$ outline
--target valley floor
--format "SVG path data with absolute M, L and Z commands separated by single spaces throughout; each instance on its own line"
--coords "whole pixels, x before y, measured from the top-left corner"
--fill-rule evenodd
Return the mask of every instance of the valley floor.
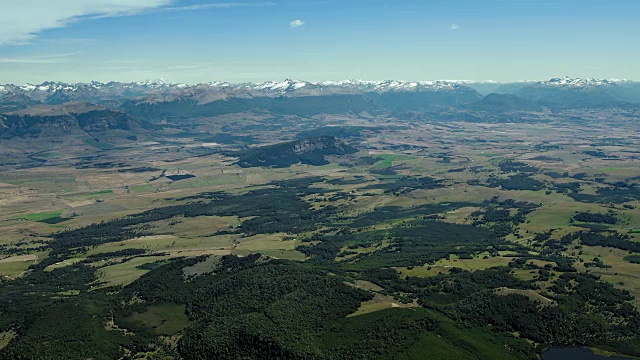
M 43 160 L 32 166 L 4 165 L 0 175 L 0 336 L 0 358 L 69 355 L 73 357 L 111 358 L 140 356 L 144 358 L 253 358 L 262 353 L 285 359 L 415 358 L 500 359 L 535 358 L 544 347 L 560 345 L 590 346 L 605 351 L 640 357 L 640 140 L 637 123 L 624 116 L 607 122 L 590 119 L 570 122 L 550 116 L 545 122 L 499 123 L 415 120 L 361 115 L 295 120 L 249 118 L 242 121 L 229 116 L 189 124 L 191 133 L 118 145 L 108 149 L 90 149 L 98 155 L 87 156 L 86 147 L 59 148 L 53 141 L 30 157 Z M 327 155 L 328 165 L 297 164 L 286 167 L 240 167 L 231 152 L 245 147 L 241 139 L 218 144 L 202 137 L 215 130 L 247 136 L 255 143 L 272 144 L 293 140 L 300 132 L 319 136 L 341 127 L 354 131 L 341 140 L 360 150 L 353 154 Z M 20 146 L 16 142 L 7 144 L 5 158 Z M 314 129 L 319 121 L 334 127 Z M 262 128 L 254 124 L 271 122 L 273 126 Z

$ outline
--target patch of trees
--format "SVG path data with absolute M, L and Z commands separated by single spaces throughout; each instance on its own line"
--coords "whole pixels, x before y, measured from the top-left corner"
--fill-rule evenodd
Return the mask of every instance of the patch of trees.
M 369 181 L 365 178 L 360 176 L 354 176 L 354 178 L 352 179 L 337 178 L 326 181 L 328 184 L 337 185 L 354 185 L 367 183 Z
M 545 172 L 546 175 L 554 179 L 564 178 L 569 177 L 569 176 L 568 172 L 561 173 L 557 172 L 549 171 L 550 172 Z
M 575 193 L 580 193 L 581 183 L 577 182 L 571 182 L 569 183 L 561 183 L 555 184 L 555 188 L 558 193 L 564 194 Z
M 442 315 L 425 309 L 390 309 L 353 317 L 344 317 L 356 310 L 362 301 L 371 299 L 371 293 L 345 285 L 339 275 L 328 275 L 326 269 L 277 260 L 267 260 L 256 254 L 243 258 L 229 256 L 223 257 L 213 273 L 183 279 L 182 268 L 196 263 L 204 259 L 186 259 L 171 263 L 148 273 L 139 280 L 123 289 L 123 296 L 138 295 L 150 303 L 177 302 L 187 303 L 187 313 L 193 324 L 184 331 L 178 343 L 178 351 L 181 357 L 187 359 L 214 358 L 218 359 L 259 358 L 336 360 L 348 359 L 397 358 L 414 346 L 429 346 L 429 342 L 423 342 L 426 335 L 447 338 L 448 349 L 484 353 L 493 342 L 501 348 L 509 342 L 510 351 L 520 353 L 523 358 L 535 358 L 533 348 L 520 340 L 460 327 Z M 483 344 L 482 348 L 475 347 L 477 343 Z
M 599 342 L 604 343 L 634 336 L 640 329 L 640 316 L 631 303 L 632 297 L 626 292 L 615 288 L 611 285 L 601 281 L 593 275 L 576 273 L 561 274 L 555 285 L 549 289 L 555 293 L 556 306 L 543 306 L 541 302 L 533 301 L 522 295 L 514 294 L 501 296 L 490 292 L 477 293 L 457 303 L 454 308 L 455 313 L 463 320 L 476 325 L 490 324 L 497 330 L 521 333 L 520 336 L 546 345 L 566 345 L 593 346 Z
M 554 145 L 546 143 L 541 143 L 543 144 L 536 144 L 534 147 L 534 149 L 539 150 L 552 150 L 561 149 L 562 147 L 558 145 Z
M 498 237 L 503 237 L 512 233 L 517 225 L 526 221 L 526 216 L 540 206 L 537 204 L 521 201 L 517 201 L 512 199 L 500 200 L 497 198 L 493 198 L 483 203 L 483 209 L 476 211 L 471 214 L 473 221 L 472 225 L 482 225 L 491 228 Z
M 588 151 L 583 151 L 584 154 L 595 157 L 602 158 L 608 158 L 609 156 L 604 152 L 600 150 L 586 150 Z
M 505 190 L 527 190 L 536 191 L 540 190 L 545 189 L 544 183 L 538 180 L 532 178 L 526 175 L 516 174 L 518 175 L 513 175 L 506 178 L 490 177 L 487 182 L 489 187 L 500 187 Z
M 105 162 L 92 162 L 83 161 L 73 164 L 78 169 L 102 169 L 121 168 L 131 166 L 125 163 L 109 161 Z
M 393 182 L 388 182 L 370 185 L 363 188 L 363 190 L 374 189 L 383 189 L 385 194 L 389 194 L 400 195 L 418 189 L 435 189 L 445 187 L 442 180 L 437 180 L 429 176 L 417 177 L 404 176 L 394 180 Z
M 182 269 L 204 259 L 192 259 L 171 263 L 147 274 L 137 281 L 124 289 L 124 293 L 138 296 L 146 301 L 158 303 L 171 302 L 186 304 L 188 317 L 196 323 L 184 333 L 177 348 L 184 359 L 214 358 L 219 359 L 236 359 L 241 356 L 298 359 L 314 358 L 320 355 L 317 339 L 325 332 L 329 323 L 340 320 L 357 309 L 362 302 L 373 298 L 370 293 L 345 285 L 339 277 L 329 275 L 322 271 L 304 267 L 294 262 L 264 259 L 259 255 L 251 255 L 243 258 L 224 256 L 213 273 L 196 276 L 185 281 Z
M 513 173 L 530 174 L 538 172 L 538 169 L 535 167 L 522 162 L 511 160 L 507 160 L 498 164 L 499 169 L 504 173 Z
M 424 217 L 449 211 L 467 206 L 473 206 L 478 204 L 462 202 L 453 202 L 451 203 L 425 204 L 412 207 L 388 206 L 380 207 L 371 212 L 358 215 L 351 223 L 349 227 L 362 227 L 371 226 L 393 220 L 408 218 Z
M 588 268 L 588 267 L 607 268 L 611 268 L 611 266 L 605 264 L 599 257 L 594 257 L 591 262 L 586 262 L 585 261 L 584 266 Z
M 489 229 L 467 225 L 454 224 L 430 220 L 417 220 L 395 228 L 389 232 L 389 240 L 391 244 L 370 254 L 364 254 L 351 259 L 347 262 L 352 267 L 360 269 L 367 269 L 379 267 L 389 267 L 396 266 L 401 267 L 421 265 L 447 257 L 451 254 L 463 256 L 486 250 L 490 246 L 503 242 Z
M 561 162 L 564 161 L 560 158 L 556 157 L 552 157 L 544 155 L 540 155 L 532 158 L 530 160 L 538 161 L 553 162 Z
M 89 284 L 96 280 L 95 268 L 80 263 L 44 272 L 44 268 L 59 260 L 55 258 L 47 258 L 36 265 L 32 265 L 30 271 L 22 277 L 3 284 L 0 293 L 0 332 L 12 330 L 18 334 L 8 346 L 0 350 L 0 359 L 29 359 L 42 358 L 57 359 L 80 358 L 107 359 L 119 358 L 124 355 L 122 347 L 133 347 L 136 340 L 123 336 L 117 332 L 106 331 L 104 325 L 108 316 L 107 308 L 111 305 L 110 297 L 102 291 L 88 292 Z M 70 291 L 77 291 L 79 295 L 64 295 Z
M 234 153 L 229 153 L 226 155 L 239 157 L 238 164 L 242 167 L 253 167 L 257 166 L 272 167 L 287 167 L 299 163 L 317 166 L 329 164 L 325 157 L 326 155 L 342 155 L 356 153 L 357 149 L 343 143 L 334 137 L 326 136 L 311 138 L 296 141 L 258 147 L 241 151 Z
M 308 187 L 316 178 L 274 182 L 276 188 L 255 190 L 239 196 L 221 196 L 217 193 L 203 195 L 204 198 L 214 198 L 214 200 L 169 206 L 150 210 L 115 220 L 93 224 L 82 228 L 60 232 L 52 235 L 54 239 L 50 246 L 54 250 L 53 254 L 68 253 L 81 248 L 112 242 L 116 242 L 152 234 L 147 223 L 179 217 L 224 216 L 253 217 L 242 223 L 239 230 L 249 235 L 261 233 L 274 233 L 279 232 L 296 233 L 314 229 L 335 210 L 331 207 L 326 207 L 319 211 L 315 211 L 300 197 L 325 190 Z
M 330 136 L 334 137 L 343 138 L 359 137 L 364 132 L 377 133 L 384 129 L 382 127 L 362 126 L 325 126 L 317 128 L 300 132 L 297 136 L 297 138 L 310 138 L 324 136 Z
M 57 217 L 46 218 L 48 219 L 43 219 L 36 221 L 39 222 L 49 224 L 56 224 L 69 220 L 70 218 L 61 217 L 59 216 L 55 216 Z
M 610 213 L 603 214 L 601 213 L 584 212 L 580 212 L 573 215 L 573 220 L 577 221 L 594 223 L 611 224 L 618 224 L 618 218 L 614 214 Z
M 636 254 L 631 254 L 633 255 L 628 255 L 624 257 L 624 260 L 634 264 L 640 264 L 640 255 Z
M 571 193 L 567 195 L 578 201 L 592 203 L 610 203 L 619 204 L 640 199 L 640 189 L 636 183 L 626 186 L 615 186 L 600 188 L 596 190 L 597 194 Z
M 498 267 L 484 270 L 471 272 L 466 270 L 458 269 L 447 275 L 443 275 L 427 278 L 423 278 L 413 277 L 407 278 L 407 284 L 415 290 L 411 291 L 418 296 L 419 303 L 427 305 L 433 303 L 442 305 L 455 303 L 473 294 L 483 291 L 492 290 L 499 287 L 506 287 L 516 289 L 529 289 L 532 285 L 513 276 L 510 269 L 506 267 Z
M 17 328 L 18 335 L 8 346 L 0 351 L 0 359 L 87 359 L 106 360 L 120 358 L 125 354 L 121 347 L 132 347 L 134 341 L 122 335 L 116 331 L 105 331 L 104 326 L 104 318 L 96 313 L 98 301 L 68 298 L 54 301 L 45 296 L 39 303 L 29 302 L 31 306 L 36 306 Z
M 616 232 L 606 232 L 584 231 L 566 235 L 568 236 L 562 237 L 567 241 L 571 241 L 579 238 L 583 245 L 592 246 L 612 247 L 633 252 L 640 252 L 640 243 L 631 240 L 630 236 L 625 234 L 620 234 Z
M 178 174 L 174 175 L 167 175 L 166 178 L 171 179 L 169 180 L 176 181 L 183 180 L 196 177 L 195 175 L 189 174 Z

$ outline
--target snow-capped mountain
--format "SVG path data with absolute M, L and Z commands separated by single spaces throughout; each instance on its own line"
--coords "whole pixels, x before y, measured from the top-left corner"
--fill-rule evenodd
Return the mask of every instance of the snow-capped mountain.
M 331 81 L 311 82 L 298 80 L 286 79 L 285 81 L 279 82 L 271 81 L 260 83 L 247 83 L 235 85 L 228 85 L 238 90 L 246 90 L 254 92 L 275 93 L 282 95 L 301 93 L 302 94 L 315 91 L 319 93 L 334 92 L 342 93 L 347 92 L 375 92 L 379 93 L 392 92 L 406 92 L 427 91 L 452 90 L 471 83 L 464 81 L 403 81 L 391 80 L 379 81 L 351 80 Z
M 421 101 L 429 105 L 435 103 L 445 106 L 473 102 L 490 93 L 515 94 L 527 100 L 546 103 L 561 103 L 573 106 L 589 106 L 618 105 L 622 102 L 629 103 L 640 103 L 640 83 L 623 80 L 580 79 L 567 77 L 534 82 L 519 82 L 504 84 L 493 81 L 441 80 L 429 81 L 410 81 L 388 80 L 379 81 L 359 80 L 344 80 L 313 82 L 290 79 L 257 83 L 242 83 L 214 82 L 192 85 L 175 83 L 162 79 L 128 83 L 116 82 L 105 83 L 94 81 L 87 83 L 70 83 L 49 81 L 39 84 L 11 85 L 0 85 L 0 110 L 4 111 L 21 109 L 34 103 L 57 104 L 73 101 L 94 103 L 116 108 L 135 99 L 139 102 L 151 103 L 181 101 L 200 105 L 222 100 L 285 97 L 365 96 L 371 101 L 383 102 L 398 96 L 404 97 L 417 96 L 411 100 L 412 106 L 422 108 Z M 434 100 L 436 94 L 442 95 L 438 100 Z
M 554 78 L 547 81 L 535 82 L 527 84 L 515 92 L 515 94 L 525 99 L 546 104 L 574 108 L 601 107 L 612 107 L 623 106 L 626 104 L 640 104 L 640 83 L 625 80 L 609 79 L 585 79 L 564 77 L 566 78 Z
M 554 78 L 546 81 L 530 82 L 517 82 L 505 84 L 493 81 L 443 80 L 427 81 L 410 81 L 388 80 L 379 81 L 357 80 L 349 80 L 312 82 L 288 79 L 281 81 L 270 81 L 259 83 L 244 83 L 234 84 L 226 82 L 214 82 L 191 85 L 171 82 L 165 79 L 149 80 L 128 83 L 116 82 L 105 83 L 93 81 L 89 83 L 70 83 L 49 81 L 39 84 L 11 85 L 0 85 L 0 93 L 25 93 L 39 100 L 47 95 L 59 92 L 68 93 L 93 92 L 130 97 L 135 96 L 140 96 L 161 91 L 170 91 L 196 89 L 206 89 L 217 90 L 224 89 L 244 93 L 280 95 L 293 95 L 312 91 L 323 92 L 375 92 L 379 93 L 396 92 L 442 91 L 455 90 L 466 87 L 474 88 L 480 86 L 496 87 L 510 85 L 563 88 L 590 88 L 633 83 L 626 80 L 608 79 L 584 79 L 568 78 Z
M 460 80 L 412 81 L 386 80 L 382 81 L 351 80 L 312 82 L 288 79 L 281 81 L 270 81 L 258 83 L 245 83 L 233 84 L 226 82 L 213 82 L 190 85 L 170 82 L 163 79 L 158 80 L 127 83 L 115 82 L 104 83 L 93 81 L 89 83 L 82 83 L 46 82 L 39 84 L 12 85 L 12 84 L 3 85 L 0 89 L 17 90 L 25 92 L 45 92 L 50 93 L 58 91 L 77 91 L 91 89 L 95 90 L 120 89 L 181 89 L 207 86 L 213 88 L 232 88 L 240 91 L 245 90 L 284 93 L 289 93 L 305 89 L 333 88 L 356 89 L 362 91 L 374 91 L 378 92 L 399 91 L 444 90 L 480 83 L 500 83 L 494 82 L 480 82 Z
M 275 92 L 286 93 L 294 91 L 299 90 L 308 86 L 314 86 L 315 84 L 304 81 L 286 79 L 285 81 L 279 82 L 270 81 L 262 83 L 251 83 L 241 84 L 240 86 L 251 90 L 260 91 L 273 91 Z
M 553 78 L 547 81 L 534 82 L 532 85 L 536 86 L 549 87 L 581 88 L 590 88 L 616 85 L 629 82 L 628 80 L 612 79 L 590 79 L 574 78 L 566 77 L 564 78 Z

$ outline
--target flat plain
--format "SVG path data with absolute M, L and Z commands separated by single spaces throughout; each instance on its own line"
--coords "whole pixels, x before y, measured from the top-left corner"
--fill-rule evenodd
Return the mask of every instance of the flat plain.
M 367 321 L 372 314 L 385 311 L 411 311 L 446 303 L 444 293 L 406 291 L 374 270 L 391 270 L 399 280 L 414 284 L 433 284 L 443 278 L 505 270 L 510 277 L 529 285 L 488 287 L 497 296 L 521 296 L 545 308 L 558 305 L 560 279 L 571 272 L 562 264 L 571 262 L 578 274 L 595 275 L 615 289 L 629 292 L 633 305 L 640 306 L 640 264 L 628 260 L 638 253 L 640 234 L 640 141 L 636 124 L 621 118 L 614 126 L 596 122 L 567 122 L 567 118 L 550 116 L 543 122 L 484 123 L 457 121 L 408 121 L 398 118 L 349 115 L 332 122 L 329 126 L 376 128 L 344 140 L 359 150 L 353 154 L 329 157 L 329 164 L 317 166 L 298 164 L 288 167 L 240 167 L 228 152 L 240 149 L 238 145 L 205 143 L 199 134 L 208 132 L 215 118 L 195 123 L 193 136 L 165 137 L 163 141 L 97 149 L 100 158 L 79 163 L 84 151 L 50 147 L 41 166 L 23 168 L 5 166 L 0 174 L 0 275 L 7 284 L 38 271 L 36 265 L 45 262 L 44 271 L 51 274 L 80 267 L 93 268 L 95 278 L 62 288 L 56 297 L 68 298 L 105 291 L 114 293 L 145 281 L 156 269 L 172 262 L 261 254 L 269 260 L 290 260 L 312 269 L 321 268 L 371 296 L 345 317 L 351 321 Z M 142 301 L 134 294 L 130 299 L 132 308 L 116 319 L 117 326 L 135 332 L 147 327 L 156 336 L 179 336 L 196 318 L 194 309 L 183 303 Z M 460 353 L 461 359 L 469 356 L 464 347 L 450 343 L 454 332 L 470 346 L 485 336 L 452 324 L 446 307 L 424 317 L 441 323 L 440 330 L 423 334 L 405 354 L 407 359 L 422 346 Z M 314 129 L 312 120 L 281 129 L 250 132 L 236 123 L 225 123 L 229 130 L 244 131 L 263 145 L 293 140 L 300 131 Z M 60 234 L 119 223 L 114 240 L 90 242 L 59 250 L 65 245 Z M 618 234 L 625 239 L 612 244 L 589 242 L 579 236 L 586 231 L 606 236 Z M 266 206 L 256 199 L 271 191 L 279 191 L 269 202 L 269 210 L 251 211 Z M 13 330 L 0 333 L 0 346 L 6 346 L 15 335 Z M 499 241 L 490 240 L 486 231 L 502 232 Z M 528 344 L 543 345 L 539 338 L 527 338 Z M 307 210 L 313 213 L 309 224 L 302 221 Z M 211 210 L 200 211 L 197 204 L 211 204 Z M 443 236 L 433 224 L 446 224 Z M 616 347 L 602 342 L 605 351 Z M 299 214 L 288 214 L 301 205 Z

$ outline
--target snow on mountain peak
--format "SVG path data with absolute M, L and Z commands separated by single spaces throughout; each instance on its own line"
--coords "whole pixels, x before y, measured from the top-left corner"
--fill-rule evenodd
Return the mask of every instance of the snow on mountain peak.
M 583 88 L 605 86 L 626 82 L 625 80 L 611 79 L 580 78 L 575 78 L 566 77 L 562 78 L 553 78 L 547 81 L 538 82 L 536 84 L 549 87 L 564 87 Z
M 155 87 L 153 88 L 161 87 L 175 86 L 180 85 L 172 82 L 171 82 L 166 79 L 162 78 L 158 78 L 160 79 L 151 80 L 147 80 L 140 82 L 136 82 L 135 84 L 140 86 Z
M 460 90 L 482 84 L 500 84 L 494 81 L 448 80 L 414 81 L 388 80 L 377 81 L 352 79 L 342 80 L 331 80 L 312 82 L 290 79 L 286 79 L 282 81 L 269 81 L 258 83 L 246 83 L 212 82 L 193 85 L 174 83 L 164 79 L 125 83 L 112 81 L 107 83 L 92 81 L 88 83 L 67 83 L 50 81 L 39 84 L 28 84 L 20 86 L 8 84 L 4 85 L 0 88 L 0 93 L 22 92 L 39 101 L 43 101 L 47 97 L 56 93 L 65 93 L 73 99 L 91 99 L 107 93 L 111 96 L 141 96 L 166 91 L 179 92 L 196 90 L 200 93 L 221 91 L 228 95 L 236 93 L 240 96 L 245 96 L 252 93 L 256 96 L 302 96 L 324 94 L 345 94 L 375 92 L 379 93 L 445 91 Z M 512 82 L 534 87 L 565 88 L 581 88 L 590 89 L 598 87 L 632 83 L 633 81 L 614 79 L 603 80 L 599 79 L 586 79 L 565 77 L 541 81 Z M 77 94 L 72 97 L 71 93 Z
M 253 83 L 241 84 L 241 86 L 247 88 L 251 90 L 262 91 L 274 91 L 282 93 L 285 93 L 301 89 L 311 84 L 307 82 L 297 80 L 287 79 L 281 82 L 268 81 L 261 83 Z

